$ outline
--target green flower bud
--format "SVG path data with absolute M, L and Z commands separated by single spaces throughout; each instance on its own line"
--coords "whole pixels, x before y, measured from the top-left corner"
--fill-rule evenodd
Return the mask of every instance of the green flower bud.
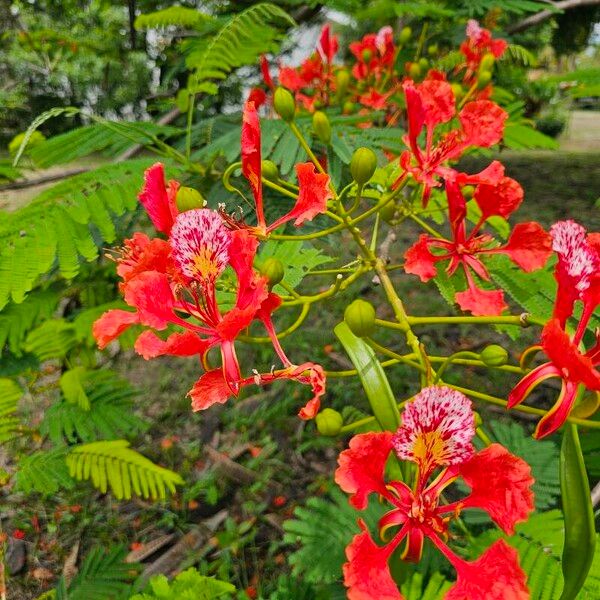
M 347 306 L 344 313 L 344 320 L 352 332 L 359 337 L 367 337 L 374 331 L 376 315 L 373 305 L 367 301 L 361 299 L 357 299 Z
M 477 87 L 478 89 L 482 89 L 486 87 L 490 82 L 492 78 L 492 74 L 491 71 L 481 71 L 478 73 L 477 82 Z
M 420 67 L 423 72 L 426 71 L 429 67 L 429 61 L 425 58 L 424 57 L 419 59 L 419 63 L 418 63 Z
M 184 212 L 193 209 L 206 207 L 206 201 L 200 192 L 192 188 L 183 186 L 178 189 L 176 200 L 176 205 L 180 212 Z
M 325 144 L 329 144 L 331 140 L 331 126 L 329 120 L 327 116 L 324 112 L 320 111 L 316 111 L 313 115 L 312 122 L 312 126 L 313 130 L 317 136 L 320 141 Z
M 473 198 L 475 190 L 475 187 L 471 185 L 466 185 L 462 187 L 462 192 L 463 196 L 467 201 Z
M 315 416 L 317 429 L 321 435 L 330 436 L 335 436 L 340 433 L 343 423 L 342 415 L 336 410 L 329 408 L 325 408 Z
M 356 109 L 356 106 L 353 102 L 349 101 L 345 101 L 343 105 L 342 112 L 344 115 L 348 115 L 354 113 Z
M 379 213 L 381 218 L 387 223 L 391 223 L 394 218 L 396 214 L 396 204 L 392 201 L 387 203 L 380 209 Z
M 451 86 L 455 100 L 459 101 L 464 95 L 464 91 L 462 85 L 458 83 L 452 83 Z
M 400 44 L 404 44 L 409 41 L 412 35 L 412 29 L 408 26 L 403 28 L 400 32 L 399 37 L 399 42 Z
M 342 69 L 336 72 L 336 82 L 337 98 L 340 99 L 344 96 L 347 90 L 350 80 L 350 75 L 348 71 L 344 69 Z
M 438 52 L 439 49 L 437 44 L 431 44 L 430 46 L 429 44 L 427 51 L 430 56 L 435 56 Z
M 360 185 L 363 185 L 371 179 L 377 167 L 377 158 L 374 152 L 370 148 L 362 147 L 354 151 L 350 164 L 350 171 L 354 181 Z
M 508 361 L 508 354 L 506 350 L 500 346 L 493 344 L 486 347 L 481 351 L 480 356 L 481 361 L 487 366 L 494 367 L 505 365 Z
M 413 62 L 409 64 L 408 70 L 408 74 L 411 79 L 415 80 L 421 77 L 421 69 L 418 63 Z
M 363 50 L 363 51 L 361 56 L 364 63 L 368 63 L 371 61 L 373 54 L 371 50 L 367 49 Z
M 265 159 L 261 161 L 261 165 L 262 177 L 270 181 L 275 181 L 279 179 L 279 173 L 277 165 L 273 161 Z
M 494 55 L 490 51 L 482 57 L 479 67 L 479 72 L 487 71 L 491 71 L 493 68 L 496 60 Z
M 260 268 L 260 272 L 268 279 L 269 287 L 272 288 L 283 280 L 284 276 L 284 268 L 283 263 L 278 259 L 272 257 L 265 260 Z
M 275 91 L 273 99 L 273 106 L 278 115 L 285 121 L 289 123 L 294 120 L 296 106 L 294 97 L 288 90 L 282 87 L 278 87 Z

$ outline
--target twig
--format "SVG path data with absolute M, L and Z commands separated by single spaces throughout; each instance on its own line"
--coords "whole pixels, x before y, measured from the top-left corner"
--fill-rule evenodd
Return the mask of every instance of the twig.
M 528 28 L 542 23 L 558 13 L 562 11 L 585 6 L 591 6 L 600 4 L 600 0 L 561 0 L 559 1 L 550 3 L 553 8 L 543 10 L 527 17 L 507 28 L 507 32 L 511 34 L 523 31 Z

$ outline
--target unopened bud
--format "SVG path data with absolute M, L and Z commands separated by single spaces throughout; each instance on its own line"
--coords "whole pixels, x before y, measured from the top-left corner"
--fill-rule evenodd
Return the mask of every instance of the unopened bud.
M 481 90 L 485 88 L 490 82 L 492 78 L 492 74 L 491 71 L 479 71 L 477 79 L 477 88 Z
M 400 44 L 404 44 L 409 41 L 412 35 L 412 29 L 408 26 L 403 28 L 400 32 L 399 37 L 399 42 Z
M 385 222 L 390 223 L 392 222 L 396 214 L 396 207 L 395 202 L 391 201 L 387 203 L 380 209 L 379 214 L 380 216 Z
M 438 49 L 439 49 L 437 44 L 431 44 L 430 46 L 429 44 L 427 51 L 430 56 L 434 56 L 438 53 Z
M 339 99 L 343 98 L 347 90 L 350 80 L 350 75 L 348 71 L 344 69 L 340 69 L 336 74 L 336 88 L 338 100 Z
M 367 301 L 358 298 L 345 308 L 344 320 L 354 335 L 361 337 L 367 337 L 374 331 L 376 315 L 373 305 Z
M 356 109 L 356 104 L 350 101 L 346 101 L 343 105 L 342 112 L 344 115 L 348 115 L 354 113 Z
M 494 55 L 490 51 L 482 57 L 479 67 L 479 72 L 486 71 L 491 71 L 493 68 L 496 60 Z
M 329 144 L 331 140 L 331 126 L 329 120 L 327 116 L 324 112 L 320 111 L 316 111 L 313 115 L 312 122 L 312 126 L 313 130 L 317 136 L 320 141 L 325 144 Z
M 279 259 L 272 257 L 266 259 L 262 264 L 259 271 L 266 277 L 269 283 L 269 287 L 272 288 L 283 280 L 285 273 L 283 263 Z
M 206 207 L 206 201 L 200 192 L 192 188 L 183 186 L 179 188 L 176 197 L 176 204 L 179 211 L 183 212 L 194 209 Z
M 364 49 L 361 55 L 363 63 L 368 63 L 371 61 L 373 54 L 371 50 L 369 49 Z
M 493 345 L 489 345 L 481 351 L 480 356 L 481 361 L 487 366 L 496 367 L 505 365 L 508 361 L 508 354 L 506 350 L 500 346 L 495 344 Z
M 475 187 L 471 185 L 466 185 L 462 187 L 462 192 L 463 196 L 467 201 L 473 198 L 474 196 L 475 191 Z
M 289 122 L 293 121 L 295 115 L 296 105 L 293 95 L 286 89 L 279 86 L 275 91 L 273 99 L 273 105 L 276 112 L 284 121 Z
M 359 147 L 353 154 L 350 164 L 350 171 L 354 181 L 360 185 L 363 185 L 371 179 L 377 167 L 377 158 L 375 154 L 371 149 L 364 147 Z
M 266 180 L 273 181 L 277 181 L 279 178 L 279 173 L 277 165 L 273 161 L 265 159 L 261 161 L 261 169 L 262 175 Z
M 342 415 L 336 410 L 330 408 L 326 408 L 317 414 L 315 419 L 317 428 L 320 434 L 327 436 L 335 436 L 340 433 L 343 423 Z
M 464 91 L 462 86 L 458 83 L 452 83 L 451 86 L 452 90 L 455 100 L 459 101 L 464 95 Z
M 408 70 L 408 74 L 411 79 L 415 80 L 420 78 L 421 74 L 421 69 L 418 63 L 412 62 L 413 63 L 409 63 Z
M 422 72 L 426 72 L 429 67 L 429 61 L 425 58 L 424 57 L 419 59 L 419 63 L 418 63 L 420 67 Z

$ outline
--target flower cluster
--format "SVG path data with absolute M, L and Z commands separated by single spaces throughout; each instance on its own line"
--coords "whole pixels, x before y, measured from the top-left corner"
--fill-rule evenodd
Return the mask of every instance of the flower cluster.
M 553 317 L 544 327 L 541 337 L 541 347 L 550 360 L 534 369 L 521 380 L 509 395 L 508 405 L 511 409 L 521 403 L 539 383 L 549 378 L 562 379 L 562 388 L 554 407 L 539 421 L 534 436 L 540 439 L 556 431 L 566 420 L 575 402 L 579 386 L 583 385 L 591 390 L 600 391 L 600 373 L 597 368 L 600 363 L 600 334 L 596 332 L 594 345 L 587 351 L 580 351 L 580 346 L 592 315 L 600 303 L 600 233 L 587 234 L 582 226 L 572 221 L 562 221 L 553 225 L 550 231 L 553 249 L 557 256 L 555 276 L 558 286 Z M 567 331 L 567 320 L 572 317 L 576 302 L 581 302 L 582 310 L 575 333 L 571 336 Z
M 135 342 L 135 350 L 147 360 L 163 355 L 199 357 L 205 371 L 190 391 L 193 410 L 201 410 L 237 395 L 244 385 L 269 383 L 278 379 L 292 379 L 312 386 L 313 398 L 300 412 L 301 418 L 312 418 L 318 410 L 320 399 L 326 387 L 322 367 L 312 363 L 296 365 L 289 360 L 279 342 L 271 318 L 272 314 L 281 304 L 281 298 L 270 289 L 269 280 L 252 267 L 260 240 L 274 229 L 293 219 L 296 227 L 325 211 L 330 192 L 328 176 L 317 173 L 312 163 L 297 164 L 296 168 L 299 187 L 298 200 L 290 212 L 269 225 L 265 222 L 262 198 L 260 142 L 260 129 L 255 107 L 251 101 L 245 108 L 241 139 L 243 171 L 254 194 L 257 223 L 254 227 L 238 221 L 222 212 L 203 207 L 180 210 L 177 204 L 179 184 L 173 180 L 166 184 L 163 165 L 158 163 L 146 170 L 144 186 L 139 198 L 155 228 L 168 239 L 152 238 L 139 232 L 126 241 L 117 262 L 117 271 L 122 280 L 120 288 L 126 303 L 132 310 L 111 309 L 94 323 L 93 332 L 101 349 L 134 324 L 146 327 Z M 262 322 L 283 365 L 280 370 L 243 376 L 235 350 L 235 340 L 255 321 Z M 232 268 L 236 278 L 234 304 L 226 307 L 219 301 L 218 284 L 227 268 Z M 214 347 L 221 349 L 221 368 L 209 365 L 208 351 Z M 174 326 L 176 330 L 164 338 L 155 333 Z
M 470 401 L 462 394 L 448 387 L 426 387 L 406 405 L 398 431 L 359 434 L 350 441 L 349 448 L 340 454 L 335 480 L 344 491 L 351 494 L 350 502 L 358 511 L 367 508 L 370 493 L 375 493 L 393 507 L 379 521 L 379 536 L 386 542 L 381 547 L 374 542 L 364 522 L 359 521 L 362 532 L 355 536 L 346 551 L 348 561 L 344 566 L 344 580 L 350 600 L 401 600 L 402 596 L 391 574 L 388 563 L 392 555 L 402 545 L 400 556 L 403 560 L 416 562 L 420 560 L 425 538 L 429 539 L 456 569 L 458 579 L 445 596 L 447 600 L 525 600 L 529 597 L 524 574 L 519 565 L 517 552 L 502 540 L 496 541 L 476 561 L 468 562 L 453 552 L 446 543 L 453 537 L 449 525 L 465 509 L 482 508 L 505 533 L 512 534 L 517 523 L 524 521 L 534 509 L 530 467 L 499 444 L 493 444 L 476 453 L 471 442 L 475 433 L 474 418 Z M 402 481 L 388 480 L 385 475 L 387 462 L 398 459 L 416 465 L 417 473 L 414 489 Z M 470 489 L 469 495 L 445 504 L 442 493 L 459 477 Z

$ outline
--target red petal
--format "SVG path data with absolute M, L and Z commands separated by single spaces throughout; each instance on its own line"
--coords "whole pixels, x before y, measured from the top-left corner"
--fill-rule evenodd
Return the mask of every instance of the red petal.
M 165 273 L 171 268 L 171 248 L 167 241 L 157 238 L 150 239 L 144 233 L 136 232 L 131 239 L 124 241 L 123 256 L 118 260 L 117 273 L 125 282 L 144 271 L 156 271 Z
M 515 227 L 514 227 L 507 244 L 502 248 L 499 251 L 508 255 L 511 259 L 514 262 L 526 272 L 531 272 L 543 267 L 552 253 L 550 235 L 536 222 L 518 223 Z
M 576 400 L 578 385 L 568 381 L 563 381 L 560 394 L 553 407 L 539 421 L 533 436 L 536 439 L 541 439 L 553 433 L 561 427 L 565 422 Z
M 507 113 L 495 103 L 487 100 L 481 100 L 479 101 L 469 102 L 460 112 L 459 117 L 462 127 L 464 136 L 463 141 L 465 145 L 470 146 L 489 147 L 501 141 L 503 134 L 505 121 L 508 117 Z
M 224 404 L 232 394 L 229 386 L 225 380 L 221 369 L 216 369 L 205 373 L 197 380 L 192 389 L 187 395 L 191 397 L 192 401 L 192 410 L 195 411 L 203 410 L 217 403 Z
M 173 311 L 174 299 L 169 280 L 165 274 L 154 271 L 147 271 L 138 275 L 124 284 L 124 297 L 127 304 L 138 309 L 140 323 L 156 329 L 164 329 L 171 322 L 177 322 L 178 320 Z
M 416 141 L 425 123 L 426 115 L 424 109 L 422 100 L 412 80 L 408 79 L 403 82 L 402 86 L 405 94 L 408 123 L 408 134 L 414 152 Z
M 167 188 L 165 182 L 164 166 L 160 163 L 156 163 L 145 171 L 144 178 L 144 184 L 141 192 L 138 197 L 144 207 L 156 229 L 168 235 L 178 213 L 176 202 L 177 191 L 180 184 L 174 181 L 170 181 Z
M 247 103 L 252 102 L 257 109 L 264 105 L 267 99 L 267 93 L 261 88 L 257 87 L 251 89 L 247 99 Z
M 241 135 L 241 146 L 242 172 L 249 182 L 255 200 L 258 223 L 259 228 L 265 227 L 262 197 L 261 166 L 261 136 L 259 119 L 254 102 L 249 101 L 244 105 Z
M 476 187 L 474 197 L 482 212 L 482 217 L 484 220 L 495 215 L 500 216 L 506 219 L 518 208 L 522 201 L 524 196 L 523 189 L 517 181 L 509 177 L 503 177 L 497 185 L 493 185 L 483 184 Z
M 164 341 L 153 332 L 148 330 L 142 333 L 137 339 L 134 347 L 137 353 L 147 360 L 163 355 L 182 356 L 192 356 L 198 354 L 204 354 L 211 344 L 208 340 L 203 340 L 195 333 L 188 331 L 181 333 L 177 332 L 172 334 Z
M 483 290 L 474 286 L 462 292 L 457 292 L 455 298 L 461 309 L 465 311 L 469 311 L 476 316 L 493 316 L 500 315 L 507 307 L 504 301 L 504 296 L 502 291 L 498 290 Z
M 464 562 L 458 566 L 458 578 L 456 583 L 445 596 L 445 600 L 529 600 L 530 596 L 526 584 L 526 577 L 520 566 L 517 552 L 503 540 L 498 540 L 484 552 L 482 556 L 472 563 Z
M 478 173 L 474 174 L 458 173 L 457 180 L 461 186 L 468 185 L 478 185 L 483 184 L 493 186 L 498 185 L 504 176 L 504 166 L 498 161 L 494 160 L 490 165 Z
M 106 312 L 98 319 L 94 323 L 92 329 L 93 335 L 97 342 L 99 348 L 102 349 L 109 343 L 120 335 L 133 324 L 140 322 L 138 312 L 131 312 L 118 309 L 114 309 Z
M 338 458 L 339 466 L 335 473 L 335 481 L 343 491 L 351 494 L 350 503 L 359 510 L 364 510 L 368 503 L 368 495 L 373 492 L 386 496 L 388 494 L 384 479 L 385 464 L 392 449 L 392 432 L 373 432 L 354 436 L 350 441 L 349 449 L 342 451 Z
M 436 276 L 437 272 L 435 265 L 440 259 L 431 253 L 429 249 L 429 243 L 431 239 L 428 235 L 422 234 L 417 242 L 406 251 L 404 255 L 405 262 L 404 269 L 406 273 L 418 275 L 423 283 Z
M 561 377 L 561 372 L 551 363 L 546 363 L 535 368 L 522 378 L 509 394 L 507 406 L 510 409 L 524 401 L 533 389 L 543 381 L 551 377 Z
M 451 85 L 447 81 L 437 80 L 426 80 L 416 87 L 421 99 L 424 115 L 424 120 L 427 125 L 432 126 L 447 122 L 455 116 L 455 100 Z
M 299 196 L 295 205 L 292 210 L 269 226 L 267 230 L 272 231 L 282 224 L 290 220 L 294 219 L 294 225 L 297 227 L 301 226 L 306 220 L 310 221 L 317 215 L 323 213 L 327 210 L 327 201 L 333 197 L 329 184 L 330 180 L 328 175 L 317 172 L 313 163 L 301 163 L 296 165 L 296 171 L 298 179 L 299 189 Z
M 546 324 L 543 330 L 541 342 L 545 352 L 553 363 L 563 374 L 563 378 L 574 383 L 582 383 L 592 390 L 600 390 L 600 375 L 595 369 L 592 360 L 580 352 L 572 342 L 569 336 L 561 327 L 558 319 L 553 319 Z
M 295 69 L 291 67 L 284 67 L 280 67 L 278 76 L 280 85 L 286 88 L 291 91 L 297 91 L 303 87 L 305 82 L 303 80 Z
M 515 524 L 527 520 L 529 515 L 534 509 L 534 497 L 531 486 L 534 482 L 529 465 L 522 459 L 512 454 L 501 445 L 495 443 L 481 451 L 459 467 L 461 476 L 465 482 L 471 489 L 471 493 L 463 502 L 464 507 L 480 508 L 486 511 L 495 522 L 508 534 L 513 535 Z
M 326 384 L 326 379 L 324 371 L 320 365 L 312 363 L 305 363 L 297 368 L 297 372 L 304 373 L 307 369 L 309 372 L 308 379 L 308 383 L 311 387 L 313 396 L 299 412 L 298 415 L 302 420 L 309 420 L 314 418 L 318 412 L 320 407 L 321 397 L 325 394 Z M 302 376 L 301 382 L 307 376 Z
M 373 542 L 363 522 L 359 522 L 364 532 L 356 535 L 346 549 L 346 554 L 348 561 L 343 567 L 345 587 L 349 587 L 347 596 L 349 600 L 404 600 L 392 577 L 387 563 L 391 552 L 387 547 L 381 548 Z

